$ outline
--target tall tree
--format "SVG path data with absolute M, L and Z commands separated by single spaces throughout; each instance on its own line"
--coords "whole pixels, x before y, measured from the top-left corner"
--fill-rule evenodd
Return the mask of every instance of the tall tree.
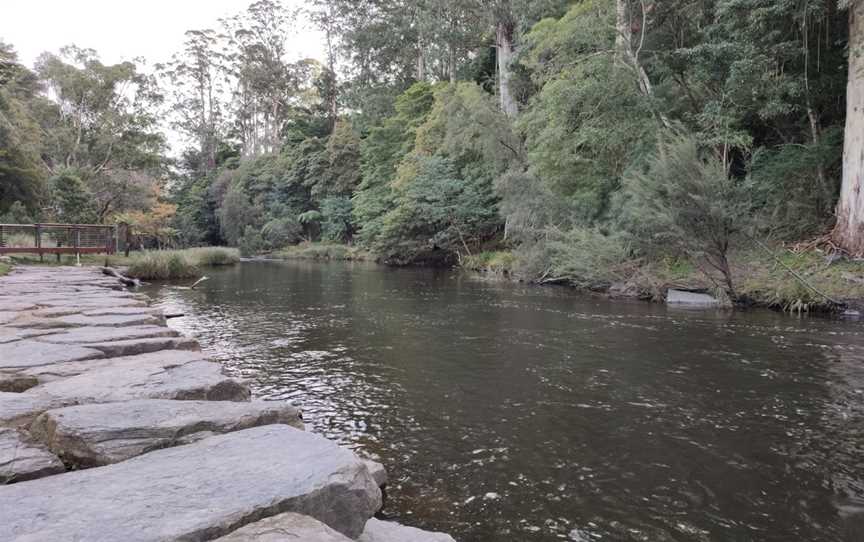
M 848 4 L 849 18 L 849 40 L 848 44 L 849 58 L 848 80 L 846 104 L 846 119 L 843 158 L 842 186 L 837 211 L 837 223 L 833 234 L 837 243 L 854 256 L 864 256 L 864 191 L 862 185 L 864 178 L 864 3 L 860 0 L 850 0 Z

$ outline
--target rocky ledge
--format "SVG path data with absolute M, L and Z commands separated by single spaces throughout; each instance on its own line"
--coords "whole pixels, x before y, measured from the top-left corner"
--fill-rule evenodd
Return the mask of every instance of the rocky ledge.
M 201 352 L 198 343 L 169 329 L 161 312 L 148 306 L 147 298 L 128 291 L 121 283 L 92 269 L 69 267 L 24 267 L 0 279 L 0 540 L 177 541 L 279 541 L 452 542 L 453 538 L 371 518 L 381 508 L 385 468 L 304 429 L 299 409 L 280 402 L 252 401 L 249 386 L 224 374 L 221 367 Z

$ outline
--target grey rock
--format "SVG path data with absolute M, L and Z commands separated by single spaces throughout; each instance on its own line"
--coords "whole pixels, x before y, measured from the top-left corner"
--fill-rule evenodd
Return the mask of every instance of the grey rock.
M 142 315 L 149 314 L 161 318 L 163 314 L 163 311 L 159 309 L 148 307 L 106 307 L 106 308 L 86 310 L 82 312 L 83 315 L 88 316 L 128 315 Z
M 18 311 L 0 311 L 0 325 L 4 325 L 8 324 L 21 317 L 22 313 Z
M 29 424 L 37 416 L 43 412 L 53 408 L 64 406 L 62 402 L 54 398 L 32 394 L 28 392 L 22 393 L 16 393 L 0 392 L 0 427 L 14 427 Z
M 60 323 L 71 326 L 117 327 L 159 325 L 163 323 L 161 319 L 151 314 L 131 314 L 125 315 L 119 314 L 94 316 L 80 315 L 74 315 L 61 317 L 56 319 Z
M 33 303 L 20 301 L 12 297 L 0 297 L 0 311 L 9 312 L 17 312 L 37 309 L 37 305 Z
M 291 511 L 307 515 L 352 538 L 360 535 L 367 520 L 380 505 L 380 492 L 366 469 L 354 454 L 319 436 L 282 425 L 271 425 L 208 438 L 193 444 L 160 450 L 110 466 L 67 473 L 7 487 L 0 491 L 0 540 L 85 540 L 92 542 L 206 541 L 223 536 L 264 517 Z
M 226 536 L 218 538 L 215 542 L 287 542 L 291 541 L 302 542 L 352 542 L 348 538 L 324 524 L 308 516 L 288 512 L 264 519 L 246 526 Z
M 673 289 L 669 289 L 667 293 L 667 304 L 672 305 L 695 307 L 716 307 L 720 304 L 717 299 L 710 295 L 706 294 Z
M 62 345 L 39 342 L 32 340 L 23 340 L 0 345 L 0 369 L 17 369 L 93 359 L 103 357 L 103 353 L 95 349 L 74 345 Z
M 89 344 L 86 347 L 98 350 L 108 357 L 114 357 L 129 356 L 157 352 L 165 350 L 200 350 L 200 345 L 196 340 L 185 337 L 159 337 L 161 338 L 138 339 Z
M 15 429 L 0 428 L 0 485 L 29 480 L 63 472 L 65 468 L 58 458 L 49 452 L 43 445 L 30 441 L 23 432 Z
M 378 486 L 383 487 L 387 484 L 388 476 L 385 467 L 380 463 L 370 459 L 365 458 L 361 458 Z
M 174 330 L 163 326 L 150 325 L 122 328 L 88 327 L 77 328 L 43 337 L 39 340 L 56 344 L 97 344 L 118 341 L 164 337 L 173 337 L 179 334 Z
M 205 361 L 209 358 L 200 351 L 167 349 L 145 354 L 95 359 L 77 362 L 66 362 L 34 367 L 23 370 L 19 374 L 35 377 L 42 384 L 49 382 L 79 375 L 85 372 L 119 366 L 127 363 L 136 364 L 147 364 L 159 362 L 168 365 L 175 365 L 195 361 Z
M 34 438 L 42 442 L 67 464 L 85 468 L 116 463 L 155 450 L 193 442 L 217 434 L 222 434 L 264 425 L 285 424 L 303 430 L 303 425 L 298 408 L 282 403 L 258 401 L 249 403 L 235 402 L 151 400 L 137 400 L 126 402 L 77 406 L 48 411 L 39 416 L 31 426 L 30 431 Z
M 452 537 L 444 533 L 430 532 L 410 527 L 404 526 L 394 522 L 387 522 L 372 518 L 368 521 L 364 531 L 357 541 L 360 542 L 456 542 Z
M 21 329 L 5 326 L 0 327 L 0 345 L 16 342 L 21 340 L 43 336 L 58 332 L 58 330 L 34 329 Z

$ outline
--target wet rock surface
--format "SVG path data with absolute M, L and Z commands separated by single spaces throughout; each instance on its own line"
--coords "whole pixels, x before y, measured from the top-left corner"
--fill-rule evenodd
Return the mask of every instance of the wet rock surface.
M 264 519 L 241 528 L 226 536 L 218 538 L 216 542 L 285 542 L 289 541 L 316 542 L 352 542 L 349 538 L 318 521 L 308 516 L 289 512 Z
M 359 542 L 456 542 L 453 538 L 447 534 L 434 532 L 425 531 L 393 522 L 382 521 L 374 518 L 368 521 L 362 534 L 358 539 Z
M 68 473 L 0 488 L 0 539 L 115 541 L 212 540 L 264 517 L 291 511 L 311 516 L 346 536 L 357 538 L 380 503 L 380 491 L 362 463 L 354 454 L 319 436 L 282 425 L 271 425 L 208 438 L 193 444 L 157 451 L 110 466 Z
M 259 401 L 245 403 L 227 402 L 154 400 L 137 400 L 126 402 L 77 406 L 48 411 L 39 416 L 29 430 L 34 438 L 43 443 L 66 463 L 79 468 L 113 464 L 158 449 L 191 443 L 216 434 L 222 434 L 264 425 L 285 424 L 303 430 L 300 412 L 296 407 L 282 403 Z
M 24 481 L 64 472 L 64 466 L 56 456 L 51 453 L 42 445 L 32 441 L 25 433 L 16 429 L 0 428 L 0 484 L 7 484 Z

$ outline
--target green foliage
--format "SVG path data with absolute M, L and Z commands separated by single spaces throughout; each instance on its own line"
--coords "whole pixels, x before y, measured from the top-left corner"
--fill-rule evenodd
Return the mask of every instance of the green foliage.
M 585 289 L 605 289 L 617 282 L 625 280 L 630 274 L 628 263 L 631 258 L 631 251 L 625 235 L 621 233 L 605 233 L 595 228 L 575 228 L 566 232 L 560 232 L 551 236 L 548 244 L 550 267 L 546 272 L 545 280 L 564 281 Z
M 353 205 L 351 200 L 347 197 L 332 197 L 325 199 L 321 202 L 321 236 L 323 241 L 338 242 L 346 242 L 350 241 L 353 233 L 352 218 Z
M 182 251 L 197 267 L 218 266 L 227 266 L 239 263 L 240 259 L 239 251 L 235 249 L 226 247 L 198 247 L 187 249 Z
M 93 199 L 92 195 L 87 187 L 80 178 L 70 171 L 65 171 L 50 179 L 49 183 L 53 207 L 52 211 L 57 220 L 63 223 L 80 224 L 87 224 L 96 221 L 96 212 L 92 205 Z
M 736 298 L 730 265 L 727 256 L 740 233 L 748 229 L 752 206 L 747 184 L 729 176 L 723 163 L 714 156 L 704 156 L 693 136 L 674 134 L 660 140 L 655 154 L 648 161 L 646 171 L 634 171 L 626 177 L 623 189 L 622 224 L 637 239 L 640 250 L 649 255 L 662 255 L 679 252 L 687 253 L 708 276 L 719 272 L 730 300 Z

